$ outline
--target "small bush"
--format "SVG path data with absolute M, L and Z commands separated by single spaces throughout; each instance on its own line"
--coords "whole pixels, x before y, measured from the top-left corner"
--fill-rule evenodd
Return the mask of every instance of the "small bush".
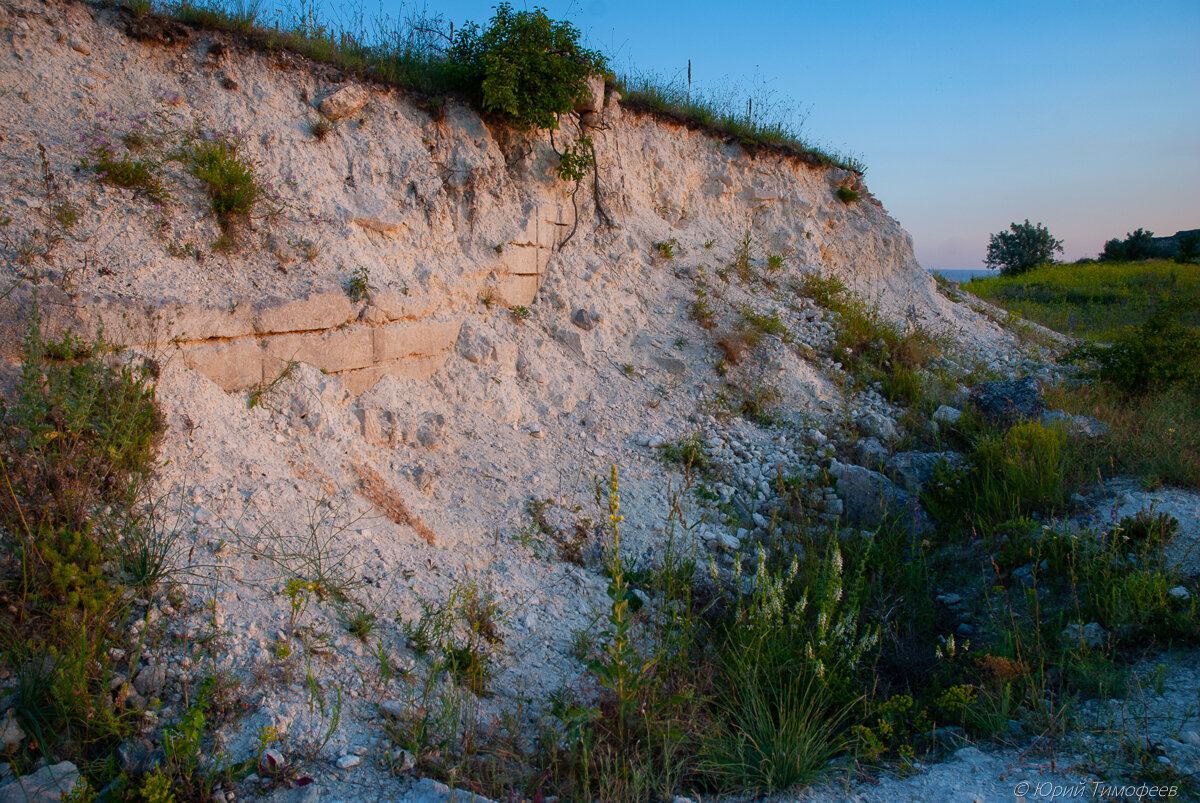
M 556 172 L 560 179 L 579 182 L 586 176 L 588 172 L 595 164 L 594 146 L 590 136 L 580 136 L 576 141 L 565 147 L 560 159 Z
M 544 10 L 514 11 L 509 3 L 497 5 L 487 28 L 482 31 L 473 23 L 463 27 L 456 36 L 451 55 L 452 61 L 466 68 L 479 83 L 482 109 L 502 115 L 519 129 L 557 129 L 559 115 L 569 112 L 588 95 L 587 77 L 604 70 L 605 61 L 601 53 L 583 48 L 579 41 L 580 33 L 569 22 L 551 20 Z
M 353 302 L 365 301 L 369 303 L 371 295 L 370 275 L 368 269 L 364 266 L 359 266 L 345 283 L 344 288 L 348 298 Z
M 846 185 L 840 185 L 836 192 L 837 197 L 844 203 L 849 204 L 853 203 L 859 200 L 860 196 L 859 192 Z
M 1200 388 L 1200 331 L 1186 327 L 1179 321 L 1179 311 L 1167 308 L 1156 311 L 1143 325 L 1120 332 L 1111 346 L 1087 344 L 1071 352 L 1067 359 L 1093 362 L 1095 376 L 1130 396 L 1177 386 L 1188 389 Z
M 228 137 L 214 137 L 196 140 L 183 151 L 191 173 L 203 182 L 209 195 L 211 208 L 224 228 L 230 225 L 235 219 L 249 215 L 257 202 L 263 194 L 263 188 L 256 175 L 254 167 L 240 155 L 240 143 L 235 139 Z
M 675 257 L 679 244 L 675 237 L 668 240 L 654 243 L 653 248 L 657 255 L 664 259 L 669 260 Z
M 1047 512 L 1063 509 L 1066 493 L 1063 465 L 1067 436 L 1062 430 L 1046 428 L 1035 422 L 1019 423 L 1004 434 L 987 433 L 980 438 L 969 456 L 970 466 L 960 472 L 946 471 L 935 472 L 934 481 L 923 497 L 927 507 L 936 517 L 957 521 L 965 514 L 988 529 L 999 523 L 1036 511 Z

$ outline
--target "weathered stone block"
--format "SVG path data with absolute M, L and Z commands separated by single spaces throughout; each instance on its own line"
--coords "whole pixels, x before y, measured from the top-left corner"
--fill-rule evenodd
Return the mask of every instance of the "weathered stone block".
M 450 350 L 456 341 L 463 322 L 456 321 L 425 321 L 399 322 L 373 329 L 373 361 L 381 363 L 404 358 L 434 356 Z
M 311 295 L 303 299 L 289 301 L 277 298 L 268 299 L 256 307 L 254 321 L 255 330 L 263 334 L 305 332 L 321 329 L 332 329 L 350 320 L 354 307 L 343 291 L 329 291 Z
M 407 228 L 408 224 L 407 218 L 408 214 L 394 204 L 377 197 L 366 197 L 359 199 L 357 212 L 354 218 L 354 223 L 368 229 L 384 235 L 394 235 Z
M 390 321 L 407 320 L 425 317 L 432 311 L 435 305 L 433 300 L 427 296 L 416 296 L 392 291 L 383 290 L 371 293 L 371 303 L 383 312 Z
M 228 341 L 207 341 L 183 344 L 182 351 L 184 361 L 189 367 L 202 373 L 224 390 L 230 392 L 249 389 L 263 380 L 263 351 L 257 338 L 242 338 Z
M 374 360 L 373 331 L 379 331 L 368 327 L 346 327 L 338 329 L 308 334 L 288 334 L 263 338 L 264 353 L 267 360 L 298 361 L 331 373 L 368 367 Z
M 362 87 L 355 84 L 351 84 L 341 88 L 321 101 L 319 108 L 320 114 L 329 119 L 336 121 L 353 115 L 362 109 L 366 104 L 369 98 L 368 93 Z
M 500 256 L 500 260 L 506 272 L 512 275 L 539 275 L 544 272 L 545 264 L 549 259 L 543 260 L 540 253 L 543 249 L 533 245 L 516 245 L 510 244 L 504 248 Z
M 492 289 L 496 302 L 505 307 L 526 306 L 532 304 L 541 285 L 542 277 L 538 275 L 514 275 L 503 277 L 496 282 Z
M 595 74 L 586 78 L 587 95 L 576 104 L 575 111 L 580 112 L 598 112 L 604 108 L 604 102 L 605 80 L 603 75 Z

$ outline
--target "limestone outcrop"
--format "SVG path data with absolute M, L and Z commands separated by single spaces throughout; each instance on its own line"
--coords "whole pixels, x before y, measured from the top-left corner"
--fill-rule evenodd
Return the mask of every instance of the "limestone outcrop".
M 17 3 L 6 10 L 13 56 L 2 67 L 6 85 L 28 87 L 0 98 L 12 179 L 7 205 L 45 214 L 56 203 L 69 203 L 77 218 L 54 244 L 57 270 L 41 265 L 6 265 L 8 282 L 39 267 L 50 281 L 40 296 L 47 325 L 99 330 L 116 343 L 152 350 L 171 349 L 227 392 L 268 384 L 296 360 L 340 376 L 356 394 L 386 375 L 426 379 L 446 362 L 464 321 L 496 305 L 524 309 L 562 296 L 542 293 L 548 275 L 604 279 L 619 288 L 623 276 L 669 269 L 651 244 L 671 240 L 681 253 L 710 251 L 714 267 L 745 243 L 758 256 L 782 256 L 788 276 L 811 272 L 834 273 L 889 314 L 941 328 L 964 329 L 964 314 L 941 298 L 913 256 L 910 238 L 872 197 L 847 205 L 835 193 L 847 181 L 861 187 L 861 177 L 838 168 L 748 153 L 741 146 L 628 112 L 595 81 L 587 101 L 553 134 L 527 135 L 496 128 L 453 99 L 436 119 L 396 90 L 356 82 L 285 53 L 254 51 L 226 34 L 198 30 L 185 37 L 137 37 L 117 10 L 67 3 L 53 31 L 29 8 Z M 238 231 L 225 232 L 193 177 L 171 156 L 183 141 L 212 136 L 228 137 L 259 177 L 263 199 Z M 163 198 L 109 184 L 85 165 L 96 141 L 148 164 L 161 176 Z M 558 153 L 582 133 L 595 142 L 596 170 L 577 185 L 557 177 Z M 28 287 L 0 301 L 0 315 L 12 324 L 28 317 Z M 37 147 L 43 146 L 62 197 L 46 201 Z M 358 270 L 366 284 L 356 302 L 344 288 Z M 601 316 L 610 301 L 594 282 L 591 307 Z M 318 139 L 311 131 L 318 118 L 332 128 Z M 606 348 L 630 335 L 618 328 Z

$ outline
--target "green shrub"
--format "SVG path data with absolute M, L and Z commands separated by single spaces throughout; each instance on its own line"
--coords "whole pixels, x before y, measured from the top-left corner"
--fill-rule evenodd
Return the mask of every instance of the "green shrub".
M 560 163 L 556 170 L 560 179 L 580 182 L 595 164 L 594 147 L 590 137 L 582 135 L 575 142 L 565 147 L 563 152 L 560 156 Z
M 184 154 L 191 172 L 205 184 L 212 210 L 224 228 L 237 218 L 248 216 L 263 193 L 263 188 L 255 172 L 254 166 L 240 155 L 240 144 L 236 139 L 218 136 L 196 140 L 186 148 Z
M 344 284 L 344 289 L 349 299 L 353 302 L 365 301 L 369 303 L 371 296 L 371 288 L 369 270 L 364 266 L 359 266 Z
M 14 759 L 26 767 L 36 755 L 53 756 L 69 751 L 78 764 L 107 756 L 130 731 L 132 713 L 112 707 L 112 648 L 131 649 L 125 631 L 132 592 L 122 583 L 136 584 L 141 594 L 168 570 L 151 555 L 145 563 L 150 569 L 133 578 L 126 552 L 149 540 L 161 541 L 169 552 L 171 539 L 144 500 L 157 440 L 162 428 L 148 371 L 113 361 L 111 347 L 102 340 L 86 341 L 67 335 L 55 342 L 42 339 L 35 307 L 30 333 L 25 340 L 22 369 L 11 400 L 0 404 L 0 463 L 4 492 L 0 494 L 0 537 L 4 550 L 18 558 L 20 571 L 0 574 L 0 601 L 6 614 L 0 621 L 0 646 L 6 666 L 16 679 L 15 713 L 26 732 L 35 736 Z
M 671 238 L 667 240 L 653 243 L 653 249 L 657 255 L 664 259 L 668 260 L 673 259 L 680 247 L 676 238 Z
M 1200 233 L 1194 232 L 1180 238 L 1177 252 L 1173 258 L 1177 263 L 1186 264 L 1200 262 Z
M 1064 431 L 1043 427 L 1034 421 L 1015 425 L 1005 434 L 985 433 L 976 443 L 969 457 L 970 467 L 956 471 L 945 469 L 935 471 L 934 480 L 923 496 L 927 508 L 935 517 L 953 521 L 961 518 L 964 512 L 987 530 L 1001 522 L 1036 511 L 1047 512 L 1063 508 L 1066 494 L 1063 460 L 1067 437 Z
M 1155 312 L 1143 325 L 1120 332 L 1110 346 L 1088 344 L 1073 350 L 1067 359 L 1093 362 L 1095 375 L 1103 381 L 1111 384 L 1125 394 L 1132 395 L 1179 386 L 1185 388 L 1200 388 L 1200 331 L 1186 327 L 1179 320 L 1180 309 L 1165 308 Z
M 850 187 L 845 185 L 838 186 L 836 193 L 837 197 L 844 203 L 849 204 L 856 202 L 860 199 L 860 193 Z
M 1159 248 L 1154 242 L 1154 233 L 1139 227 L 1136 231 L 1127 234 L 1124 241 L 1115 238 L 1106 242 L 1099 258 L 1103 261 L 1139 261 L 1167 255 L 1162 253 Z
M 482 109 L 502 115 L 517 128 L 555 130 L 559 115 L 569 112 L 588 95 L 587 77 L 605 69 L 605 60 L 599 52 L 582 48 L 579 31 L 567 21 L 553 21 L 541 7 L 530 11 L 514 11 L 509 3 L 497 5 L 487 28 L 482 31 L 473 23 L 463 27 L 455 37 L 451 60 L 468 69 L 479 82 Z

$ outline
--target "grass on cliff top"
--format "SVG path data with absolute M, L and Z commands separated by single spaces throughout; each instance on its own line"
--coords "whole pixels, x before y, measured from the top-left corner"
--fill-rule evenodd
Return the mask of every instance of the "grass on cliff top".
M 433 107 L 440 108 L 448 95 L 467 99 L 481 96 L 468 71 L 450 57 L 454 31 L 463 29 L 442 15 L 420 7 L 396 17 L 382 14 L 372 20 L 361 14 L 347 24 L 326 19 L 313 6 L 279 10 L 272 17 L 257 0 L 118 0 L 138 18 L 158 14 L 190 25 L 230 31 L 268 48 L 291 51 L 321 63 L 334 65 L 353 75 L 401 87 L 429 101 Z M 678 81 L 647 74 L 619 78 L 615 84 L 623 94 L 623 105 L 631 111 L 671 120 L 720 138 L 735 141 L 749 150 L 764 150 L 819 166 L 833 165 L 862 174 L 867 169 L 860 158 L 819 147 L 800 135 L 801 119 L 769 89 L 702 94 Z
M 1111 341 L 1122 328 L 1143 324 L 1158 307 L 1168 302 L 1185 307 L 1180 321 L 1191 328 L 1200 328 L 1200 265 L 1182 264 L 1164 259 L 1136 262 L 1103 262 L 1045 265 L 1015 276 L 976 278 L 963 286 L 965 290 L 1056 331 L 1093 341 Z
M 866 172 L 866 164 L 857 156 L 838 153 L 814 144 L 800 134 L 800 122 L 787 103 L 778 99 L 770 90 L 753 91 L 743 100 L 740 92 L 706 93 L 694 88 L 690 90 L 685 83 L 657 75 L 641 73 L 619 77 L 616 85 L 622 93 L 622 106 L 735 141 L 750 150 L 763 149 L 798 158 L 813 165 L 832 165 L 861 174 Z

